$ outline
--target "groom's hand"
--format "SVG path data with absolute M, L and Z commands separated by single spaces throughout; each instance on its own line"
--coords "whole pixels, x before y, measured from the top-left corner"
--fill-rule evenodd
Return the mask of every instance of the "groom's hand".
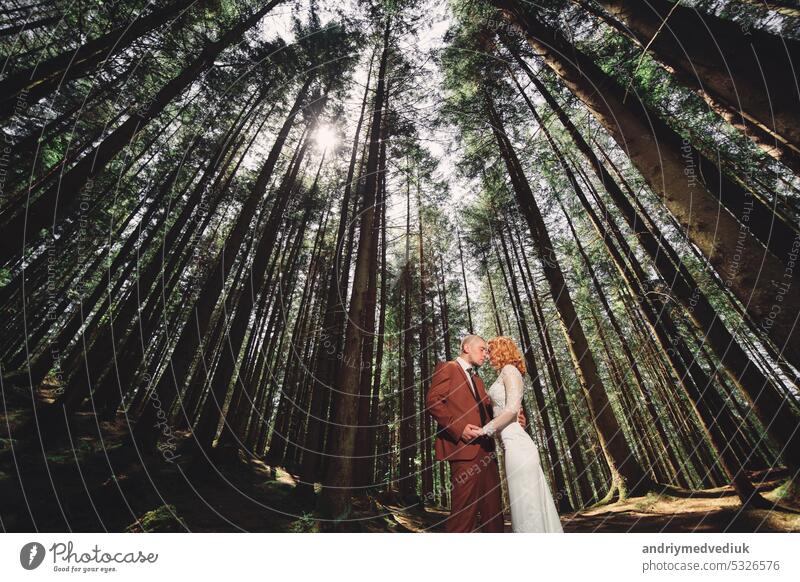
M 521 408 L 518 414 L 517 421 L 522 426 L 520 427 L 525 428 L 527 424 L 526 418 Z
M 461 437 L 464 442 L 468 442 L 482 435 L 482 428 L 472 424 L 467 424 L 464 429 Z

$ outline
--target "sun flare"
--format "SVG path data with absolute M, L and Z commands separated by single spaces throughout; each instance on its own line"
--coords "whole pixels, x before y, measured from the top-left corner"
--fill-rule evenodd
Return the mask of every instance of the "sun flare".
M 317 130 L 315 134 L 315 140 L 319 149 L 325 151 L 333 147 L 337 142 L 337 137 L 333 127 L 326 125 L 322 125 Z

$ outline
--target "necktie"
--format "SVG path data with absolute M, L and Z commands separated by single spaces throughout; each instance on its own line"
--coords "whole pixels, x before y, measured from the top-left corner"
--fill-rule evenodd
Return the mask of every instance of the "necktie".
M 481 420 L 482 426 L 487 424 L 488 420 L 488 415 L 485 409 L 484 404 L 481 399 L 479 399 L 478 395 L 476 377 L 478 376 L 477 371 L 472 367 L 468 367 L 467 371 L 470 377 L 473 389 L 473 396 L 478 404 L 478 407 Z

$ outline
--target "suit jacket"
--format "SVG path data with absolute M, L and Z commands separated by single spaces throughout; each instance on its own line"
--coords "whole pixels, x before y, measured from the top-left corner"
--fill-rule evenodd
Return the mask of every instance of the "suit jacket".
M 434 372 L 430 388 L 426 396 L 426 407 L 439 426 L 435 441 L 435 460 L 442 461 L 473 460 L 482 451 L 493 451 L 495 447 L 494 439 L 485 435 L 466 443 L 460 439 L 466 424 L 482 426 L 478 403 L 472 393 L 467 374 L 457 360 L 438 363 Z M 479 398 L 486 408 L 487 421 L 493 417 L 491 401 L 479 376 L 475 376 L 475 383 Z

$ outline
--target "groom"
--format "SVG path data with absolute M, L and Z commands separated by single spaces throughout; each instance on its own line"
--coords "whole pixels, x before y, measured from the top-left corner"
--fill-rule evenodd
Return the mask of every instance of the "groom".
M 479 528 L 481 532 L 499 533 L 504 531 L 500 478 L 493 437 L 481 435 L 481 429 L 492 417 L 491 401 L 476 368 L 483 364 L 488 354 L 488 343 L 478 335 L 468 335 L 462 340 L 460 356 L 453 360 L 437 364 L 426 399 L 427 408 L 440 427 L 435 440 L 435 460 L 449 462 L 451 470 L 451 511 L 445 526 L 446 532 L 472 532 Z M 524 415 L 521 411 L 517 419 L 524 428 L 526 422 Z

